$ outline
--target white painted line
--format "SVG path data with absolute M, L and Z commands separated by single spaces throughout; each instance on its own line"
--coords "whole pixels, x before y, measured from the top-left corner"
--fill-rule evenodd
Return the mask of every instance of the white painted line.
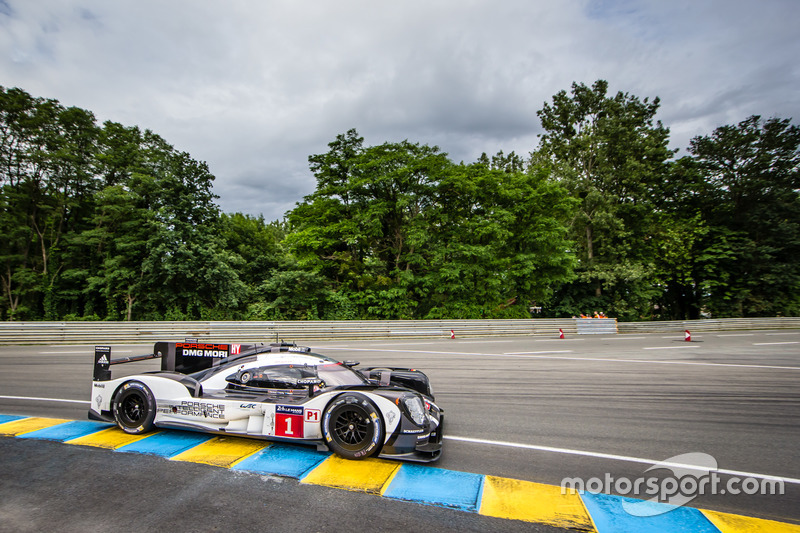
M 645 347 L 642 349 L 647 350 L 655 350 L 676 349 L 680 349 L 693 348 L 694 346 L 687 345 L 683 345 L 681 346 L 677 346 L 655 347 Z
M 602 338 L 599 340 L 639 340 L 648 338 L 646 337 L 631 337 L 620 336 L 616 337 L 608 337 Z
M 669 339 L 684 338 L 684 337 L 678 334 L 670 336 L 663 336 L 660 338 L 665 339 Z M 692 337 L 695 338 L 702 338 L 702 336 L 693 334 Z
M 684 361 L 666 361 L 631 359 L 598 358 L 592 357 L 566 357 L 543 355 L 501 354 L 454 352 L 433 351 L 388 349 L 374 350 L 363 348 L 327 348 L 330 349 L 345 349 L 355 351 L 375 351 L 395 353 L 425 354 L 436 355 L 467 356 L 490 357 L 506 357 L 521 358 L 561 360 L 585 362 L 607 362 L 653 364 L 680 365 L 686 365 L 741 368 L 774 369 L 800 371 L 800 367 L 744 364 L 722 363 L 711 363 Z
M 323 344 L 317 344 L 319 345 L 315 345 L 315 349 L 321 349 L 319 350 L 326 349 L 350 349 L 350 347 L 348 346 L 327 346 Z
M 556 350 L 554 351 L 548 351 L 526 352 L 513 352 L 505 353 L 502 355 L 533 355 L 544 354 L 567 353 L 573 353 L 573 350 Z
M 368 344 L 367 346 L 381 347 L 386 346 L 408 346 L 431 345 L 437 345 L 441 344 L 441 341 L 435 342 L 405 342 L 395 341 L 397 342 L 390 343 Z M 485 344 L 489 343 L 493 344 L 517 342 L 512 340 L 474 340 L 470 341 L 455 339 L 451 344 L 457 345 L 468 344 Z
M 435 344 L 439 344 L 436 342 L 400 342 L 398 341 L 393 343 L 387 344 L 383 343 L 375 344 L 368 344 L 367 346 L 383 347 L 384 346 L 399 346 L 397 345 L 406 346 L 428 345 Z
M 93 352 L 89 352 L 85 350 L 80 351 L 49 351 L 37 352 L 41 355 L 48 354 L 82 354 L 93 355 Z M 130 353 L 134 350 L 113 350 L 113 354 Z
M 749 334 L 721 334 L 715 335 L 718 337 L 738 337 L 753 336 L 755 335 L 751 333 Z
M 448 355 L 460 355 L 483 356 L 487 356 L 492 355 L 496 356 L 499 354 L 489 354 L 454 351 L 431 351 L 402 349 L 380 349 L 345 347 L 327 347 L 324 349 L 336 349 L 356 351 L 398 353 L 421 354 Z
M 753 343 L 754 346 L 778 345 L 780 345 L 800 344 L 800 341 L 791 341 L 787 342 L 773 342 L 757 343 Z
M 487 339 L 485 340 L 479 340 L 467 341 L 457 340 L 455 344 L 483 344 L 492 343 L 490 344 L 506 343 L 517 342 L 513 340 L 495 340 Z
M 579 357 L 560 357 L 544 355 L 491 354 L 460 354 L 463 355 L 479 355 L 487 357 L 508 357 L 573 361 L 588 362 L 607 362 L 630 363 L 653 364 L 690 365 L 702 366 L 725 367 L 750 368 L 790 370 L 800 371 L 800 367 L 777 366 L 722 363 L 710 363 L 683 361 L 671 361 L 628 359 L 601 358 Z
M 38 354 L 87 354 L 88 356 L 88 352 L 84 350 L 80 351 L 54 351 L 38 352 Z
M 789 370 L 800 371 L 800 367 L 757 365 L 725 363 L 712 363 L 681 361 L 665 361 L 653 360 L 625 359 L 577 357 L 552 357 L 544 355 L 528 355 L 468 354 L 471 355 L 480 355 L 494 357 L 509 357 L 536 358 L 558 360 L 567 360 L 585 362 L 608 362 L 631 363 L 654 364 L 688 365 L 722 367 L 755 368 Z
M 0 396 L 0 399 L 24 400 L 39 401 L 46 401 L 66 403 L 90 404 L 90 401 L 86 401 L 63 399 L 51 398 L 33 397 L 11 396 Z
M 93 345 L 86 345 L 74 344 L 70 344 L 66 346 L 68 346 L 73 348 L 81 346 L 88 348 L 92 348 L 95 346 Z M 62 348 L 66 345 L 62 344 L 59 344 L 61 345 L 49 345 L 46 347 L 53 348 Z
M 800 335 L 800 332 L 782 332 L 780 333 L 767 333 L 764 335 L 771 336 L 792 335 Z
M 444 439 L 469 443 L 490 445 L 566 454 L 647 464 L 665 466 L 695 470 L 705 471 L 708 469 L 695 465 L 665 462 L 657 460 L 603 453 L 546 446 L 542 446 L 508 442 L 452 436 L 444 436 Z M 717 469 L 716 472 L 723 474 L 780 481 L 787 483 L 800 484 L 800 479 L 725 469 Z

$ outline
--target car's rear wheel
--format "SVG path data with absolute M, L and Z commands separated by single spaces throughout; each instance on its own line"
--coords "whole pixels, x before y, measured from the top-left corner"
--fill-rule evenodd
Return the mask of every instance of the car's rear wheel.
M 118 426 L 127 433 L 135 434 L 146 433 L 152 429 L 156 411 L 156 405 L 153 395 L 147 386 L 140 382 L 133 381 L 123 384 L 116 396 L 113 405 L 114 416 Z
M 343 394 L 332 401 L 325 410 L 323 417 L 322 431 L 327 444 L 336 454 L 349 459 L 359 459 L 375 455 L 380 449 L 384 435 L 382 419 L 375 405 L 366 397 L 360 394 Z

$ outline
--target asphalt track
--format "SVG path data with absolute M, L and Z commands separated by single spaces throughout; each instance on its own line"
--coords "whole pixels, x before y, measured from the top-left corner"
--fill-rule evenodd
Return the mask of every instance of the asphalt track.
M 369 366 L 388 365 L 417 367 L 427 372 L 447 417 L 446 451 L 437 468 L 557 485 L 566 477 L 639 479 L 652 464 L 689 452 L 704 452 L 716 459 L 723 482 L 731 477 L 781 480 L 784 495 L 706 494 L 692 499 L 690 506 L 800 525 L 800 331 L 786 331 L 705 333 L 687 344 L 681 336 L 637 335 L 460 339 L 319 343 L 312 348 L 340 359 L 356 359 Z M 59 521 L 59 530 L 86 523 L 85 516 L 97 516 L 97 503 L 107 499 L 106 524 L 134 524 L 122 501 L 168 529 L 204 531 L 236 523 L 238 530 L 262 530 L 259 511 L 246 496 L 255 492 L 268 507 L 287 510 L 270 518 L 275 529 L 340 531 L 362 528 L 367 515 L 371 529 L 509 530 L 552 530 L 544 526 L 407 503 L 261 476 L 233 475 L 228 471 L 82 447 L 1 438 L 0 470 L 7 481 L 0 490 L 0 524 L 41 525 Z M 91 374 L 92 347 L 0 347 L 0 413 L 85 420 Z M 159 367 L 157 360 L 113 367 L 115 377 Z M 205 520 L 195 528 L 186 525 L 187 501 L 196 498 L 198 515 Z M 113 356 L 145 354 L 151 346 L 111 346 Z M 180 480 L 196 480 L 189 495 Z M 73 494 L 72 498 L 54 499 L 53 494 Z M 52 508 L 42 503 L 48 500 L 63 503 Z M 164 506 L 173 497 L 176 506 Z

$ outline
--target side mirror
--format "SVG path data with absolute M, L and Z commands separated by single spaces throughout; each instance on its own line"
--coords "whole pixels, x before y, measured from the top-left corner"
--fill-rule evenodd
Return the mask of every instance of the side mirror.
M 342 362 L 342 365 L 346 367 L 351 368 L 360 364 L 360 362 L 356 361 L 348 360 Z

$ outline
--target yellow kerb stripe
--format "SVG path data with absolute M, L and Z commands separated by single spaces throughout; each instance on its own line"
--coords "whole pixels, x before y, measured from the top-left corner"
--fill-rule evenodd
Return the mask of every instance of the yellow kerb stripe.
M 748 517 L 707 510 L 702 510 L 702 512 L 712 523 L 716 527 L 723 533 L 800 533 L 800 525 L 796 525 L 768 520 Z
M 156 434 L 155 432 L 151 433 L 134 435 L 126 433 L 117 427 L 113 427 L 101 431 L 66 441 L 67 444 L 82 445 L 98 447 L 112 450 L 143 439 Z
M 64 423 L 70 420 L 51 418 L 42 418 L 32 417 L 9 422 L 0 425 L 0 436 L 17 436 Z
M 394 476 L 400 465 L 400 463 L 371 458 L 359 460 L 350 460 L 332 455 L 302 479 L 303 483 L 322 485 L 337 488 L 374 494 L 380 494 L 383 488 Z
M 483 494 L 479 513 L 488 516 L 548 524 L 558 527 L 596 531 L 579 495 L 574 490 L 564 494 L 559 486 L 542 484 L 492 476 L 485 476 Z
M 224 436 L 214 438 L 187 450 L 171 458 L 172 460 L 199 463 L 228 468 L 268 446 L 266 442 L 252 439 Z

